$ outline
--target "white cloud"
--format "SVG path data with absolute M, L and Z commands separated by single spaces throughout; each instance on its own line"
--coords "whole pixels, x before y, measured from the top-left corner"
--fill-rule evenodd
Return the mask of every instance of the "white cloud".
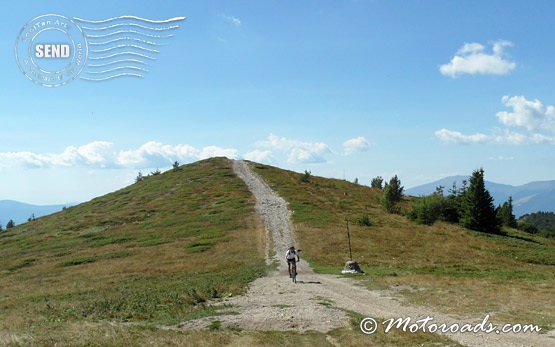
M 288 163 L 322 163 L 327 162 L 325 155 L 333 153 L 332 152 L 328 145 L 322 142 L 307 142 L 279 137 L 273 134 L 270 134 L 267 141 L 260 142 L 259 145 L 266 148 L 279 151 L 288 155 Z
M 97 141 L 79 147 L 69 146 L 62 153 L 54 154 L 50 153 L 46 154 L 41 154 L 29 152 L 18 152 L 0 153 L 0 167 L 4 168 L 18 166 L 30 168 L 53 167 L 69 167 L 78 165 L 82 165 L 98 167 L 105 167 L 114 161 L 115 155 L 112 143 L 107 142 Z
M 512 145 L 535 144 L 547 143 L 550 144 L 555 144 L 555 137 L 541 134 L 524 134 L 516 132 L 512 132 L 506 129 L 488 135 L 479 133 L 470 135 L 466 135 L 460 132 L 446 129 L 442 129 L 435 132 L 435 136 L 444 142 L 464 145 L 490 143 Z
M 514 160 L 514 157 L 496 156 L 498 157 L 493 157 L 489 158 L 492 160 L 503 161 L 510 161 Z
M 483 134 L 465 135 L 460 132 L 442 129 L 435 132 L 436 137 L 445 142 L 458 144 L 491 143 L 516 145 L 529 144 L 540 144 L 542 143 L 555 144 L 555 107 L 551 106 L 544 106 L 539 100 L 531 101 L 527 100 L 524 96 L 513 96 L 515 97 L 504 96 L 501 101 L 505 106 L 513 108 L 513 112 L 502 111 L 495 114 L 499 121 L 505 128 L 496 129 L 492 134 L 488 135 Z M 516 132 L 510 129 L 510 128 L 517 128 Z
M 270 150 L 260 151 L 262 150 L 255 150 L 253 151 L 248 153 L 244 155 L 244 159 L 256 162 L 263 163 L 271 163 L 273 162 L 273 158 L 272 153 Z
M 365 152 L 369 150 L 371 146 L 370 145 L 370 144 L 363 136 L 351 139 L 348 140 L 343 143 L 344 153 L 346 155 L 350 155 L 356 152 Z
M 97 141 L 86 145 L 80 146 L 77 150 L 78 155 L 86 164 L 90 164 L 102 166 L 114 161 L 116 157 L 114 146 L 112 143 L 103 141 Z
M 235 149 L 222 148 L 217 146 L 209 146 L 207 147 L 203 147 L 198 156 L 198 159 L 205 159 L 213 157 L 226 157 L 232 159 L 238 158 L 237 157 L 237 150 Z
M 506 59 L 504 52 L 504 47 L 510 47 L 513 45 L 510 41 L 500 40 L 492 43 L 492 53 L 486 53 L 486 47 L 479 43 L 465 43 L 462 48 L 458 50 L 456 54 L 449 63 L 440 66 L 440 70 L 441 74 L 454 78 L 464 74 L 482 74 L 503 75 L 507 74 L 516 68 L 516 63 Z
M 435 132 L 436 137 L 443 141 L 448 143 L 463 144 L 467 145 L 468 144 L 483 143 L 488 142 L 489 139 L 488 136 L 483 134 L 465 135 L 459 132 L 446 129 L 442 129 Z
M 555 144 L 555 137 L 553 136 L 549 136 L 541 134 L 533 134 L 529 136 L 529 141 L 536 144 L 545 143 Z
M 233 16 L 223 15 L 222 16 L 222 17 L 229 21 L 236 26 L 241 26 L 241 20 Z
M 291 139 L 270 134 L 266 140 L 259 142 L 254 150 L 241 156 L 237 149 L 214 146 L 208 146 L 200 148 L 185 144 L 171 145 L 155 141 L 149 141 L 136 148 L 128 149 L 119 149 L 113 142 L 97 141 L 79 146 L 69 146 L 58 153 L 38 153 L 26 151 L 0 153 L 0 169 L 25 168 L 70 168 L 77 167 L 93 169 L 136 169 L 165 168 L 170 167 L 176 161 L 183 163 L 214 157 L 227 157 L 232 159 L 243 158 L 257 162 L 271 163 L 275 161 L 274 155 L 281 154 L 290 163 L 296 163 L 307 164 L 328 162 L 328 157 L 336 155 L 325 142 L 310 142 Z M 344 142 L 343 146 L 345 153 L 349 154 L 359 151 L 366 151 L 371 147 L 364 137 L 357 137 Z
M 114 144 L 109 142 L 96 141 L 79 147 L 69 146 L 63 152 L 43 154 L 28 152 L 18 152 L 0 153 L 0 168 L 12 168 L 16 167 L 33 168 L 62 167 L 69 167 L 82 166 L 94 168 L 138 168 L 169 167 L 175 161 L 184 161 L 199 160 L 217 156 L 225 156 L 231 158 L 237 158 L 237 150 L 211 146 L 198 149 L 188 145 L 166 145 L 159 142 L 151 141 L 141 145 L 138 149 L 124 150 L 117 151 Z
M 513 112 L 502 111 L 497 113 L 497 118 L 505 125 L 512 127 L 520 127 L 525 128 L 529 131 L 534 131 L 539 130 L 555 132 L 555 106 L 544 106 L 539 100 L 529 101 L 523 96 L 504 96 L 502 99 L 502 103 L 507 107 L 511 107 Z

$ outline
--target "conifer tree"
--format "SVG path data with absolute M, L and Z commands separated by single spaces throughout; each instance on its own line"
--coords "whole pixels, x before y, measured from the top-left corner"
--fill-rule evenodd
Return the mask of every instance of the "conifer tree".
M 371 180 L 371 186 L 372 188 L 376 188 L 383 189 L 383 178 L 381 176 L 377 176 Z
M 401 201 L 403 194 L 404 187 L 401 185 L 401 181 L 396 175 L 390 179 L 389 184 L 386 183 L 383 195 L 380 201 L 382 205 L 387 211 L 393 213 L 398 211 L 395 206 L 397 202 Z
M 502 222 L 503 225 L 508 227 L 515 228 L 517 227 L 517 223 L 514 213 L 513 215 L 513 210 L 512 197 L 509 197 L 508 201 L 507 201 L 502 205 L 498 207 L 498 211 L 497 213 L 498 217 Z
M 475 170 L 470 178 L 470 183 L 461 201 L 461 212 L 460 223 L 463 227 L 480 232 L 495 234 L 502 234 L 501 227 L 501 221 L 498 219 L 495 207 L 493 203 L 493 199 L 489 192 L 485 187 L 484 178 L 484 171 L 481 167 L 479 170 Z

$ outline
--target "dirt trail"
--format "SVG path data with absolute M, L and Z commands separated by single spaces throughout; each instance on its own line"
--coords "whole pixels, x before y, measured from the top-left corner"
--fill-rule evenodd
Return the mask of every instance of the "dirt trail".
M 287 276 L 287 266 L 283 258 L 288 245 L 294 244 L 290 214 L 286 202 L 274 192 L 270 188 L 263 180 L 250 169 L 249 164 L 243 161 L 233 161 L 234 169 L 237 175 L 244 180 L 256 199 L 256 209 L 266 225 L 266 260 L 269 264 L 274 261 L 279 263 L 278 269 L 267 276 L 256 280 L 250 286 L 246 295 L 228 298 L 213 304 L 217 306 L 228 307 L 221 311 L 238 312 L 240 314 L 218 316 L 217 320 L 221 321 L 223 327 L 237 327 L 254 330 L 279 331 L 291 330 L 300 331 L 312 330 L 324 332 L 346 325 L 349 320 L 344 310 L 354 311 L 369 317 L 386 319 L 411 317 L 413 321 L 430 316 L 434 318 L 433 322 L 450 324 L 480 323 L 484 317 L 472 321 L 443 314 L 421 307 L 411 307 L 390 296 L 388 292 L 370 291 L 358 285 L 355 280 L 339 276 L 316 274 L 307 262 L 301 260 L 297 285 L 293 284 Z M 553 331 L 548 334 L 526 333 L 516 334 L 456 333 L 447 335 L 455 341 L 468 346 L 555 346 L 555 338 Z M 205 318 L 184 323 L 182 329 L 204 329 L 216 318 Z

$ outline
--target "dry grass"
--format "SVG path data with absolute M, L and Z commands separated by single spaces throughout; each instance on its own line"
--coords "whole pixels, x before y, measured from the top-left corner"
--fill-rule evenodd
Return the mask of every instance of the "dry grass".
M 509 229 L 509 237 L 491 236 L 465 230 L 456 225 L 437 223 L 432 226 L 416 225 L 403 216 L 385 213 L 379 206 L 380 190 L 343 181 L 313 177 L 309 183 L 301 183 L 302 174 L 280 170 L 269 166 L 256 165 L 257 171 L 264 178 L 289 202 L 292 209 L 297 241 L 305 256 L 318 271 L 338 274 L 349 257 L 346 219 L 351 220 L 350 229 L 353 257 L 368 274 L 360 279 L 371 289 L 392 289 L 410 303 L 472 318 L 479 319 L 488 313 L 492 315 L 492 319 L 500 323 L 538 324 L 546 329 L 555 327 L 555 312 L 551 309 L 555 302 L 555 279 L 553 275 L 555 260 L 555 244 L 552 240 L 533 236 Z M 372 226 L 358 226 L 355 221 L 366 215 Z M 410 197 L 400 204 L 405 211 L 410 205 Z M 396 288 L 413 288 L 410 290 L 396 290 Z
M 174 325 L 191 318 L 218 314 L 203 301 L 215 297 L 243 292 L 249 282 L 264 273 L 264 229 L 254 212 L 254 200 L 244 183 L 233 174 L 229 160 L 211 159 L 182 167 L 180 171 L 170 171 L 113 193 L 0 234 L 0 345 L 13 346 L 184 346 L 257 345 L 280 346 L 318 345 L 367 346 L 457 345 L 436 336 L 400 333 L 364 335 L 357 328 L 358 316 L 354 313 L 351 326 L 327 333 L 264 332 L 217 329 L 207 332 L 163 330 L 160 325 Z M 510 231 L 511 237 L 487 236 L 463 230 L 456 226 L 440 223 L 431 227 L 414 225 L 402 216 L 384 213 L 378 203 L 381 191 L 343 181 L 313 177 L 310 183 L 301 183 L 299 174 L 257 164 L 257 171 L 288 201 L 293 212 L 296 236 L 304 255 L 318 271 L 338 273 L 349 258 L 345 219 L 351 220 L 353 256 L 368 274 L 360 279 L 372 289 L 400 288 L 397 293 L 411 303 L 479 319 L 487 311 L 496 321 L 540 324 L 545 327 L 555 326 L 553 264 L 554 242 Z M 360 226 L 355 222 L 366 215 L 372 226 Z M 408 199 L 403 204 L 406 209 L 410 203 Z
M 63 345 L 67 327 L 103 320 L 160 324 L 175 324 L 192 317 L 214 314 L 213 310 L 203 305 L 207 299 L 244 292 L 248 283 L 265 272 L 263 243 L 264 229 L 255 214 L 252 196 L 242 181 L 233 174 L 230 162 L 224 159 L 213 159 L 182 167 L 180 171 L 170 171 L 92 201 L 18 227 L 0 235 L 0 322 L 0 336 L 11 341 L 27 341 L 42 340 L 55 333 Z

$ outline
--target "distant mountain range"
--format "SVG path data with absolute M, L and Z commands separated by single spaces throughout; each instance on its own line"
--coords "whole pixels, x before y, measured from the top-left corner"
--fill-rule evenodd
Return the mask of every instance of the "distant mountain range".
M 540 181 L 532 182 L 519 186 L 508 185 L 485 181 L 486 188 L 490 193 L 494 199 L 495 206 L 502 204 L 507 201 L 510 196 L 513 200 L 513 212 L 517 218 L 525 214 L 542 211 L 545 212 L 555 212 L 555 180 L 549 181 Z M 435 191 L 437 186 L 444 186 L 444 194 L 449 194 L 449 191 L 452 187 L 455 181 L 458 188 L 462 187 L 462 181 L 465 180 L 469 181 L 470 176 L 450 176 L 434 182 L 405 190 L 405 194 L 413 196 L 429 195 Z
M 9 220 L 13 220 L 17 226 L 18 225 L 27 222 L 29 218 L 34 215 L 35 219 L 56 212 L 62 211 L 63 207 L 68 207 L 76 204 L 54 205 L 47 205 L 45 206 L 28 204 L 11 200 L 0 200 L 0 222 L 4 229 L 9 221 Z

